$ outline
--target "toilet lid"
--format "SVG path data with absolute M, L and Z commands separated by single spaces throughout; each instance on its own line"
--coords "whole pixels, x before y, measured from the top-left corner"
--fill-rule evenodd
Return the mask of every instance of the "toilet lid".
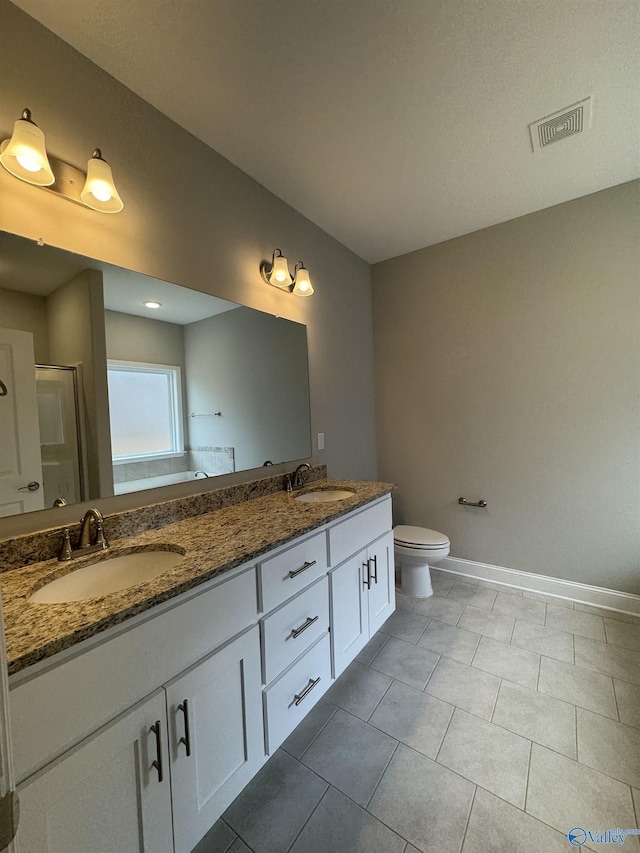
M 448 537 L 441 533 L 430 529 L 416 526 L 400 525 L 395 527 L 393 531 L 394 537 L 394 541 L 399 544 L 411 547 L 419 547 L 430 548 L 441 547 L 449 543 Z

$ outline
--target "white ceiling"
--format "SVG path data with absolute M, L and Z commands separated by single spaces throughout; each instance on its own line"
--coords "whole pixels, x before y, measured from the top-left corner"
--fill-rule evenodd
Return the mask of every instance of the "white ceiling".
M 640 6 L 638 0 L 181 0 L 15 0 L 18 5 L 145 99 L 371 263 L 401 254 L 640 177 Z M 594 123 L 589 131 L 532 154 L 528 124 L 592 94 Z
M 41 246 L 35 241 L 0 231 L 0 289 L 14 290 L 46 297 L 87 269 L 97 269 L 103 273 L 104 309 L 181 325 L 186 325 L 240 307 L 236 304 L 211 295 L 173 284 L 47 245 Z M 160 309 L 150 309 L 143 305 L 145 301 L 156 301 L 161 303 Z

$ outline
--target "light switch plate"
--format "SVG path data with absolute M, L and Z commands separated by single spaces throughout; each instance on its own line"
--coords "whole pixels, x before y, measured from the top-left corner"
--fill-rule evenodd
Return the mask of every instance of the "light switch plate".
M 318 449 L 319 450 L 324 450 L 325 446 L 324 441 L 324 433 L 318 433 L 317 443 Z

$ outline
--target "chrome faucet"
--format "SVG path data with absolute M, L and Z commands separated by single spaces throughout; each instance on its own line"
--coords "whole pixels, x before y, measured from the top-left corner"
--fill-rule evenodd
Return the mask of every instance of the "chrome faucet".
M 194 477 L 196 480 L 201 475 L 205 478 L 209 478 L 210 475 L 206 472 L 200 470 L 195 472 Z
M 78 556 L 87 553 L 91 551 L 104 550 L 108 549 L 108 542 L 103 531 L 104 517 L 98 508 L 89 508 L 85 514 L 81 522 L 80 538 L 78 548 L 73 552 L 73 556 Z M 92 519 L 95 523 L 95 536 L 91 542 L 91 525 Z
M 306 470 L 311 470 L 311 466 L 306 462 L 300 464 L 293 473 L 293 488 L 301 488 L 304 484 L 302 476 L 302 472 Z

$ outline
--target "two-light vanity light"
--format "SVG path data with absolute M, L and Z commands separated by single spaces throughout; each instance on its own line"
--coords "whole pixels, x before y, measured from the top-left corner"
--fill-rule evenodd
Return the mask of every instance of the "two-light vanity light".
M 293 277 L 289 272 L 287 259 L 282 256 L 281 250 L 276 248 L 273 254 L 272 263 L 264 262 L 260 269 L 263 280 L 267 283 L 293 293 L 298 296 L 311 296 L 314 292 L 310 279 L 309 272 L 300 261 L 295 265 Z
M 0 162 L 5 169 L 17 178 L 33 185 L 48 189 L 70 200 L 100 212 L 116 213 L 122 210 L 124 205 L 115 187 L 111 167 L 102 157 L 100 149 L 95 149 L 89 161 L 86 174 L 74 167 L 53 158 L 53 169 L 46 150 L 44 132 L 32 121 L 30 109 L 25 108 L 20 119 L 15 123 L 14 132 L 10 140 L 4 140 L 0 146 Z

